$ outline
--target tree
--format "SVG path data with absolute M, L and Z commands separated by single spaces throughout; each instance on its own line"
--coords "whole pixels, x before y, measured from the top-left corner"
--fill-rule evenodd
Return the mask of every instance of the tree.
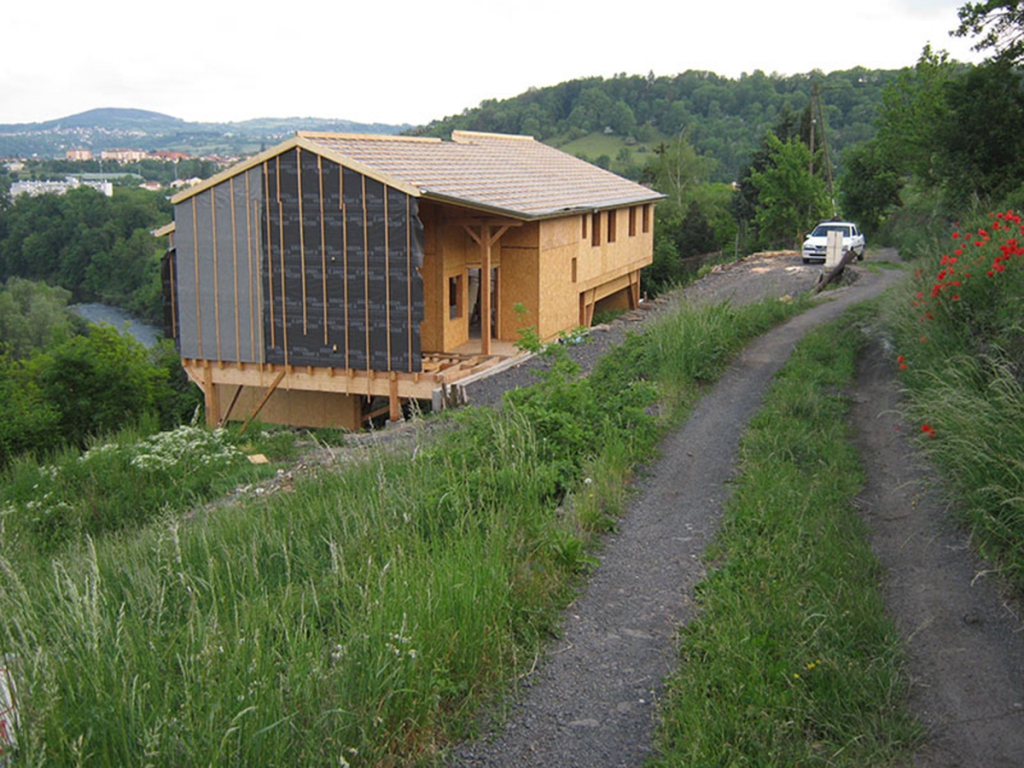
M 945 52 L 936 53 L 926 46 L 913 70 L 902 74 L 895 82 L 887 86 L 883 94 L 883 104 L 877 122 L 879 149 L 886 163 L 903 173 L 915 175 L 927 185 L 935 185 L 938 180 L 937 152 L 939 147 L 938 130 L 948 117 L 947 85 L 956 79 L 958 68 Z
M 31 375 L 23 362 L 14 360 L 0 348 L 0 468 L 7 466 L 14 457 L 31 452 L 46 452 L 58 446 L 61 439 L 59 428 L 60 415 L 57 408 L 45 402 Z
M 711 253 L 718 249 L 714 231 L 706 216 L 696 200 L 692 200 L 679 226 L 678 233 L 679 253 L 684 258 Z
M 904 177 L 884 156 L 875 140 L 849 147 L 843 155 L 844 171 L 840 179 L 844 215 L 860 224 L 861 228 L 869 233 L 876 232 L 887 215 L 901 203 L 900 195 L 904 182 Z
M 12 359 L 20 360 L 56 341 L 67 339 L 73 334 L 74 322 L 66 307 L 72 295 L 68 291 L 12 276 L 0 290 L 0 339 Z
M 742 231 L 752 224 L 756 224 L 756 214 L 759 207 L 759 189 L 753 180 L 754 175 L 764 172 L 769 165 L 772 153 L 769 137 L 785 142 L 799 137 L 802 125 L 801 118 L 789 109 L 784 109 L 778 117 L 774 130 L 766 131 L 757 150 L 753 154 L 741 173 L 737 191 L 731 203 L 733 215 Z M 760 234 L 755 232 L 753 239 L 754 243 L 760 241 Z
M 809 169 L 811 155 L 809 149 L 800 139 L 794 138 L 784 143 L 772 133 L 768 133 L 767 144 L 770 151 L 768 166 L 764 171 L 752 175 L 752 181 L 757 188 L 759 203 L 755 219 L 761 231 L 772 240 L 792 238 L 797 241 L 818 221 L 829 214 L 830 208 L 824 184 L 820 178 L 810 176 Z
M 151 364 L 145 347 L 112 327 L 91 325 L 87 336 L 76 336 L 54 346 L 31 361 L 43 399 L 60 411 L 59 424 L 64 437 L 68 442 L 81 446 L 89 436 L 114 431 L 136 421 L 145 413 L 159 413 L 161 397 L 167 395 L 167 371 Z
M 686 131 L 682 131 L 668 143 L 664 143 L 655 150 L 656 158 L 646 167 L 647 179 L 654 188 L 669 198 L 658 207 L 671 209 L 677 218 L 682 217 L 701 185 L 706 184 L 714 171 L 716 163 L 713 158 L 698 153 L 690 142 Z
M 1010 64 L 1018 64 L 1024 57 L 1024 3 L 1018 0 L 1008 1 L 987 0 L 987 2 L 967 3 L 958 9 L 959 26 L 951 33 L 959 37 L 973 36 L 979 38 L 973 48 L 977 51 L 990 50 L 994 52 L 993 59 Z
M 939 161 L 937 174 L 950 201 L 964 201 L 974 197 L 985 198 L 998 198 L 1019 187 L 1024 176 L 1024 133 L 1020 130 L 1024 120 L 1024 92 L 1021 75 L 1007 60 L 996 60 L 968 70 L 945 86 L 948 114 L 936 127 L 936 155 Z

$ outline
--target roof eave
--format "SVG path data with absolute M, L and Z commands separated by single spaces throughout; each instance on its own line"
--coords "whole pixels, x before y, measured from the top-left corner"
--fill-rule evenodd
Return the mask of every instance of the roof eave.
M 489 214 L 503 216 L 523 221 L 537 221 L 590 213 L 655 202 L 665 199 L 666 195 L 658 193 L 642 198 L 627 198 L 598 205 L 588 205 L 572 206 L 533 213 L 481 203 L 427 189 L 421 190 L 423 199 L 474 210 Z

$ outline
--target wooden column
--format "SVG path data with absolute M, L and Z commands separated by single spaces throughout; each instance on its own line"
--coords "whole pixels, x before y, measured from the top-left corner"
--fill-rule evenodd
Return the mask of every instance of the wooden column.
M 481 288 L 482 292 L 481 309 L 481 355 L 490 355 L 491 350 L 492 322 L 492 283 L 491 250 L 492 246 L 491 231 L 490 226 L 482 226 L 481 231 L 482 238 L 481 251 Z
M 481 355 L 491 355 L 491 340 L 493 329 L 491 314 L 492 269 L 491 264 L 492 247 L 512 225 L 493 225 L 486 222 L 479 225 L 479 234 L 469 225 L 464 225 L 465 230 L 475 242 L 479 245 L 481 254 Z
M 399 390 L 397 374 L 393 372 L 389 384 L 389 420 L 394 423 L 400 422 L 402 419 L 401 400 L 399 396 Z
M 213 381 L 213 371 L 207 361 L 203 371 L 206 418 L 206 425 L 211 428 L 215 428 L 219 426 L 219 399 L 216 385 Z

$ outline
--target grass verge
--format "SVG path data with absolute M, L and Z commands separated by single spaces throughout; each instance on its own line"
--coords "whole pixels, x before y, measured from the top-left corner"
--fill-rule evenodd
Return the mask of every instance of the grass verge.
M 847 427 L 848 400 L 841 390 L 850 384 L 861 336 L 846 318 L 809 334 L 776 378 L 761 412 L 752 421 L 741 446 L 741 472 L 720 533 L 707 554 L 712 572 L 696 591 L 701 613 L 681 634 L 682 665 L 671 680 L 663 714 L 656 765 L 760 765 L 893 765 L 907 757 L 919 734 L 903 707 L 906 686 L 897 638 L 877 590 L 879 568 L 868 547 L 861 522 L 851 504 L 862 483 L 862 472 Z
M 918 422 L 927 453 L 950 483 L 955 508 L 982 554 L 994 561 L 1018 591 L 1024 590 L 1024 433 L 1018 426 L 1024 422 L 1024 321 L 1021 314 L 1021 298 L 1024 294 L 1024 227 L 1019 216 L 1008 210 L 977 219 L 951 231 L 930 255 L 917 261 L 914 275 L 886 306 L 883 319 L 893 338 L 896 359 L 912 419 Z

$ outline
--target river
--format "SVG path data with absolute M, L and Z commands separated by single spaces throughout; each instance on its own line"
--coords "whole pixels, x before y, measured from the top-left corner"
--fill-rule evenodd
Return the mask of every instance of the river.
M 69 306 L 70 310 L 90 323 L 111 325 L 122 331 L 126 331 L 146 348 L 152 348 L 163 335 L 162 330 L 139 320 L 123 309 L 98 303 L 87 303 Z

